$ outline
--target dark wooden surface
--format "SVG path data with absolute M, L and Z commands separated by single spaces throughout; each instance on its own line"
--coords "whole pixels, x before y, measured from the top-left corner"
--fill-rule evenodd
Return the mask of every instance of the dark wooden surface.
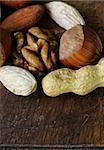
M 11 145 L 17 144 L 22 145 L 48 145 L 46 144 L 55 145 L 67 145 L 72 144 L 76 145 L 83 144 L 90 144 L 96 146 L 104 146 L 104 88 L 100 88 L 87 95 L 82 97 L 76 95 L 72 93 L 62 95 L 55 98 L 46 97 L 39 85 L 37 92 L 27 97 L 22 97 L 14 95 L 8 91 L 0 84 L 0 144 L 6 145 L 10 144 Z M 92 2 L 88 1 L 84 2 L 85 1 L 78 2 L 72 1 L 74 2 L 67 2 L 78 8 L 83 15 L 88 25 L 94 28 L 102 39 L 103 47 L 104 45 L 104 2 L 96 1 L 97 2 L 92 1 Z M 46 26 L 44 27 L 52 28 L 55 32 L 62 31 L 62 29 L 57 27 L 57 25 L 53 23 L 51 25 L 50 20 L 46 19 L 42 22 L 41 26 Z

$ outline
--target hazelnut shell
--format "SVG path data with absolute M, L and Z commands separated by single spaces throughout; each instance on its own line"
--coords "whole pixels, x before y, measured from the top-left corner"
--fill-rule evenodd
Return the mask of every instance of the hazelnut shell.
M 75 68 L 79 68 L 86 65 L 91 64 L 97 60 L 99 58 L 102 51 L 102 45 L 99 37 L 96 32 L 92 29 L 86 26 L 77 25 L 69 30 L 65 31 L 61 38 L 60 43 L 59 58 L 62 64 L 66 65 L 64 66 Z

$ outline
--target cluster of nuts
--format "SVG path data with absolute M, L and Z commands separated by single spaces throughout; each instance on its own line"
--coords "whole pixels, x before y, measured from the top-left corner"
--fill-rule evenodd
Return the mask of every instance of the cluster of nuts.
M 14 37 L 16 42 L 16 47 L 14 47 L 14 51 L 12 55 L 12 61 L 14 65 L 19 66 L 30 71 L 34 74 L 38 74 L 40 75 L 46 72 L 49 72 L 55 69 L 56 67 L 58 52 L 58 44 L 56 40 L 54 35 L 49 30 L 45 29 L 41 29 L 38 27 L 33 27 L 27 30 L 29 31 L 25 34 L 21 33 L 23 32 L 18 32 L 14 33 Z
M 78 10 L 71 6 L 63 2 L 53 1 L 48 3 L 44 4 L 44 6 L 40 5 L 34 5 L 30 6 L 17 10 L 12 14 L 3 20 L 3 21 L 0 25 L 0 32 L 3 34 L 0 37 L 0 66 L 2 66 L 0 69 L 0 80 L 6 88 L 12 92 L 17 95 L 21 95 L 25 96 L 29 95 L 35 91 L 37 87 L 37 81 L 33 75 L 41 75 L 49 73 L 42 81 L 42 87 L 45 94 L 52 97 L 57 96 L 63 93 L 72 92 L 81 95 L 87 94 L 98 87 L 104 87 L 104 58 L 101 59 L 98 64 L 94 66 L 89 66 L 101 57 L 102 49 L 102 44 L 100 39 L 97 33 L 92 29 L 86 25 L 84 20 Z M 66 30 L 61 37 L 59 46 L 54 34 L 48 30 L 43 28 L 36 27 L 36 24 L 44 14 L 46 9 L 50 17 L 61 27 Z M 23 7 L 32 0 L 23 1 L 19 2 L 13 0 L 9 2 L 5 0 L 2 3 L 13 8 L 18 8 Z M 66 67 L 73 68 L 80 68 L 78 71 L 66 68 L 63 68 L 56 70 L 57 66 L 58 54 L 60 63 Z M 12 65 L 15 66 L 3 66 L 8 58 L 10 53 L 11 54 Z M 13 37 L 14 43 L 11 38 L 10 33 L 13 33 Z M 11 48 L 14 45 L 14 49 L 10 52 Z M 11 79 L 13 78 L 17 81 L 15 82 Z M 59 47 L 59 52 L 57 51 Z

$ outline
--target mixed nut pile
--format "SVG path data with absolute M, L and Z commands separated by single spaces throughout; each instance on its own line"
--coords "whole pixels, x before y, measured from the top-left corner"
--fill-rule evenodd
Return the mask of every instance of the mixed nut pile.
M 16 1 L 7 2 L 4 0 L 3 3 L 11 7 L 16 8 L 25 7 L 20 9 L 19 9 L 3 20 L 0 26 L 0 80 L 3 85 L 10 91 L 17 95 L 27 96 L 36 91 L 37 87 L 37 82 L 35 76 L 43 76 L 42 87 L 45 94 L 49 96 L 54 97 L 59 95 L 63 93 L 73 92 L 79 95 L 85 95 L 89 93 L 95 89 L 99 87 L 104 87 L 104 58 L 102 58 L 97 65 L 93 64 L 100 59 L 103 47 L 100 39 L 97 33 L 92 29 L 86 25 L 84 20 L 78 10 L 71 6 L 63 2 L 59 2 L 55 1 L 47 3 L 43 5 L 34 5 L 23 7 L 32 0 L 27 0 L 24 4 L 24 1 L 20 3 Z M 54 33 L 48 29 L 37 27 L 37 23 L 43 16 L 44 12 L 47 12 L 52 19 L 61 27 L 66 30 L 62 35 L 60 39 L 57 39 L 55 33 Z M 56 64 L 62 64 L 63 66 L 68 68 L 59 68 L 60 66 Z M 6 65 L 8 61 L 9 58 L 10 62 L 10 65 Z

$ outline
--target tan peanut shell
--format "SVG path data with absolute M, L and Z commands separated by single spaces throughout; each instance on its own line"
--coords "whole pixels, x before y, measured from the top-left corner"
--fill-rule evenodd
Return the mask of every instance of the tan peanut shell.
M 54 97 L 64 93 L 72 92 L 79 95 L 85 95 L 89 93 L 99 87 L 104 87 L 104 58 L 102 58 L 97 65 L 88 65 L 78 70 L 74 70 L 66 68 L 59 69 L 52 72 L 45 76 L 42 81 L 42 85 L 44 93 L 49 96 Z

